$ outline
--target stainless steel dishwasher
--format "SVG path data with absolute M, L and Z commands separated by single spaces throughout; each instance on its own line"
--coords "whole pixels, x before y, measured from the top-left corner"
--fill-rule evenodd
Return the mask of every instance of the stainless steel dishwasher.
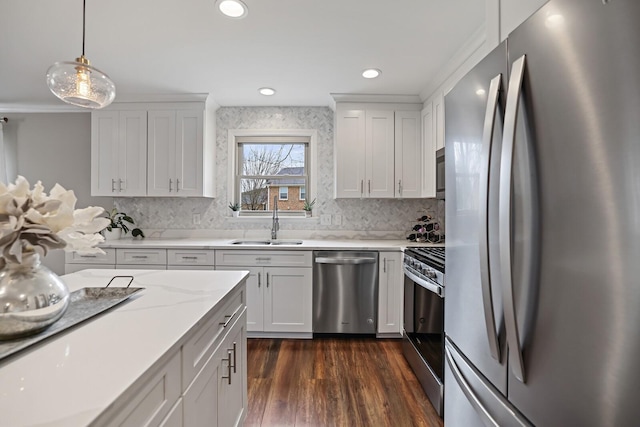
M 313 333 L 375 334 L 377 329 L 378 291 L 378 252 L 342 251 L 314 251 L 313 278 Z

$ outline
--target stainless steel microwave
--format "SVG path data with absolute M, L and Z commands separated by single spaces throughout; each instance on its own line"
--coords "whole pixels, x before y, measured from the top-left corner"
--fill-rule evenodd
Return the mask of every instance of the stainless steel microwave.
M 445 199 L 445 147 L 436 151 L 436 199 Z

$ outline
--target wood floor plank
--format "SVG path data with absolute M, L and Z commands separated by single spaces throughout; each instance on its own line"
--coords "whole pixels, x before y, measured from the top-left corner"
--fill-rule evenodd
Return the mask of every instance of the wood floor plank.
M 249 339 L 248 344 L 248 366 L 249 406 L 245 426 L 395 426 L 443 427 L 442 419 L 438 417 L 402 354 L 401 340 L 378 340 L 370 338 L 321 338 L 310 340 L 262 339 Z

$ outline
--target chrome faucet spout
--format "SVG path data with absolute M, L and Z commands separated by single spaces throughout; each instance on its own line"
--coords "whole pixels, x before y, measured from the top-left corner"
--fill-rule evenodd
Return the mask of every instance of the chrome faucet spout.
M 271 233 L 271 239 L 275 240 L 276 238 L 277 240 L 277 233 L 279 230 L 278 206 L 278 195 L 274 196 L 274 202 L 273 215 Z

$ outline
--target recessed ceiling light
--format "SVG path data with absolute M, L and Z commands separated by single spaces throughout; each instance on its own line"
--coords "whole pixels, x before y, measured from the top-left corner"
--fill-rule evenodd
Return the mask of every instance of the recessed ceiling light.
M 266 87 L 263 87 L 258 90 L 260 94 L 264 95 L 265 96 L 271 96 L 275 94 L 276 92 L 274 89 Z
M 480 96 L 485 95 L 486 91 L 485 90 L 481 88 L 476 91 L 476 94 Z
M 362 77 L 370 79 L 378 77 L 381 73 L 382 72 L 378 69 L 370 68 L 372 69 L 367 69 L 362 72 Z
M 218 9 L 225 15 L 232 18 L 244 18 L 248 13 L 248 9 L 246 5 L 242 1 L 238 0 L 218 0 Z

